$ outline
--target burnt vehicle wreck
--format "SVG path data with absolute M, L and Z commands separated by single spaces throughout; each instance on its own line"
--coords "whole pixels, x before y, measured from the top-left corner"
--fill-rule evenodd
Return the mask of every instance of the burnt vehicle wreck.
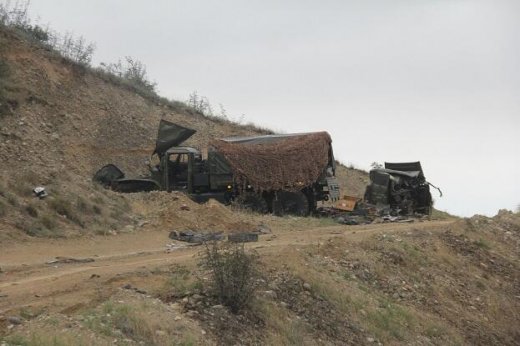
M 169 191 L 181 191 L 197 202 L 204 202 L 211 198 L 227 204 L 234 201 L 249 209 L 263 213 L 270 212 L 280 215 L 286 214 L 307 215 L 315 210 L 318 201 L 337 200 L 339 196 L 339 186 L 335 177 L 335 163 L 329 134 L 325 132 L 226 138 L 212 140 L 208 148 L 207 158 L 203 158 L 199 149 L 180 145 L 189 138 L 194 135 L 196 131 L 161 119 L 158 131 L 155 149 L 150 160 L 159 163 L 155 165 L 149 165 L 150 175 L 143 178 L 132 179 L 126 178 L 123 172 L 113 164 L 108 164 L 95 173 L 93 180 L 117 192 L 137 192 L 158 190 Z
M 364 200 L 369 203 L 376 206 L 383 213 L 394 215 L 411 215 L 415 214 L 430 215 L 433 209 L 433 200 L 430 190 L 430 186 L 438 190 L 442 198 L 442 191 L 427 181 L 424 175 L 420 162 L 408 162 L 404 163 L 385 163 L 384 168 L 376 168 L 370 171 L 370 183 L 367 187 L 365 193 Z

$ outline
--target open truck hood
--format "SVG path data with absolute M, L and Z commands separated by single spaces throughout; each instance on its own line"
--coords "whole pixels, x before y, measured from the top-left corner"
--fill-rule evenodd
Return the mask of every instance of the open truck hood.
M 159 125 L 157 137 L 156 142 L 156 146 L 153 154 L 157 153 L 160 157 L 170 148 L 179 145 L 188 139 L 197 132 L 195 130 L 183 127 L 165 120 L 161 120 Z

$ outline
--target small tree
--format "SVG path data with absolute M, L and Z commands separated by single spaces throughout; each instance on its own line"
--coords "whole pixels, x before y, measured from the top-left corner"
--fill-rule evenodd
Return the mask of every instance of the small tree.
M 101 69 L 108 73 L 116 76 L 122 79 L 128 81 L 132 85 L 140 89 L 148 92 L 155 93 L 156 83 L 149 81 L 145 64 L 140 61 L 139 60 L 126 55 L 124 63 L 120 60 L 116 63 L 101 63 Z
M 197 91 L 193 91 L 189 96 L 187 103 L 189 107 L 190 107 L 195 110 L 195 111 L 207 116 L 213 116 L 213 109 L 207 97 L 198 95 Z
M 204 268 L 209 271 L 210 277 L 211 289 L 213 293 L 223 305 L 227 306 L 233 313 L 237 313 L 250 302 L 258 285 L 259 274 L 258 267 L 258 256 L 256 252 L 246 253 L 243 243 L 229 243 L 221 245 L 216 242 L 205 243 L 205 249 L 199 254 L 200 258 L 200 265 Z

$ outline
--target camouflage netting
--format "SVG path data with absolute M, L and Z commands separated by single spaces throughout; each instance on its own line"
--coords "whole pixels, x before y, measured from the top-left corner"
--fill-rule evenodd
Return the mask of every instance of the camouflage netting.
M 236 143 L 219 140 L 212 141 L 211 146 L 223 155 L 230 165 L 237 183 L 242 187 L 247 183 L 253 186 L 258 191 L 276 190 L 281 189 L 293 191 L 301 189 L 316 182 L 327 166 L 329 159 L 329 151 L 331 147 L 331 138 L 327 132 L 313 133 L 287 137 L 261 143 Z

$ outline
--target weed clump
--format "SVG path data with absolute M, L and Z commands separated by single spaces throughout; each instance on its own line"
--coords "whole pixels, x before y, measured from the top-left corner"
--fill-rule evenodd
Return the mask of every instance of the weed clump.
M 200 265 L 205 269 L 209 271 L 210 277 L 211 290 L 221 303 L 229 308 L 232 313 L 237 313 L 250 303 L 257 288 L 260 276 L 258 256 L 256 252 L 246 252 L 243 244 L 230 243 L 221 245 L 216 242 L 206 243 L 203 251 L 199 254 L 200 258 Z

